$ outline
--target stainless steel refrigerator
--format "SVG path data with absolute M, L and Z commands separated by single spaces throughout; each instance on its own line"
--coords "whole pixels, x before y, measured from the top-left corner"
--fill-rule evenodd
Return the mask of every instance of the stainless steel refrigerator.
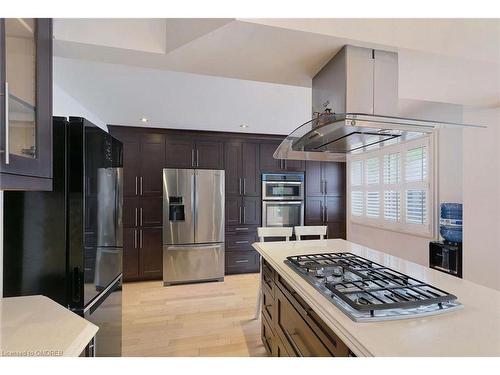
M 163 277 L 164 285 L 208 281 L 222 281 L 224 277 L 224 170 L 183 169 L 163 169 Z

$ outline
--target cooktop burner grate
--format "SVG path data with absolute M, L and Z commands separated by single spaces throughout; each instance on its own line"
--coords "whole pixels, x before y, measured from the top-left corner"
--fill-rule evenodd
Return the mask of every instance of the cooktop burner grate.
M 382 265 L 351 253 L 327 253 L 309 255 L 289 256 L 285 262 L 325 295 L 337 298 L 356 312 L 349 315 L 360 315 L 367 314 L 373 318 L 377 312 L 387 310 L 385 315 L 395 316 L 433 312 L 458 306 L 457 297 L 431 285 Z

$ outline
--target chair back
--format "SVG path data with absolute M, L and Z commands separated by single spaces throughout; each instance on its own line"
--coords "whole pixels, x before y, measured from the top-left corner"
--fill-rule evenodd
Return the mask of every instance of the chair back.
M 265 238 L 274 237 L 284 237 L 286 241 L 289 241 L 291 237 L 293 232 L 293 228 L 291 227 L 260 227 L 258 229 L 257 228 L 259 240 L 260 242 L 264 242 Z
M 326 235 L 327 231 L 327 226 L 297 226 L 293 228 L 295 233 L 297 240 L 301 240 L 302 235 L 303 236 L 318 236 L 321 238 L 319 239 L 324 239 Z

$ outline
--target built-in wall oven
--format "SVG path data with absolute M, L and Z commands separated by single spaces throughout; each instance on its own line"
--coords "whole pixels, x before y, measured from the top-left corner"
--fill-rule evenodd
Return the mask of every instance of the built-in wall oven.
M 289 227 L 304 225 L 304 173 L 267 173 L 262 175 L 262 225 L 265 227 Z

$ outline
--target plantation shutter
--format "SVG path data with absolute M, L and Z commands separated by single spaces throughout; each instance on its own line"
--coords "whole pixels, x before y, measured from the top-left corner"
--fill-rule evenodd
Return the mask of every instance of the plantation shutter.
M 405 194 L 406 195 L 405 214 L 407 223 L 416 224 L 427 224 L 427 190 L 425 185 L 418 184 L 427 181 L 427 150 L 425 146 L 421 147 L 414 148 L 406 151 L 405 166 L 405 172 L 407 187 Z

